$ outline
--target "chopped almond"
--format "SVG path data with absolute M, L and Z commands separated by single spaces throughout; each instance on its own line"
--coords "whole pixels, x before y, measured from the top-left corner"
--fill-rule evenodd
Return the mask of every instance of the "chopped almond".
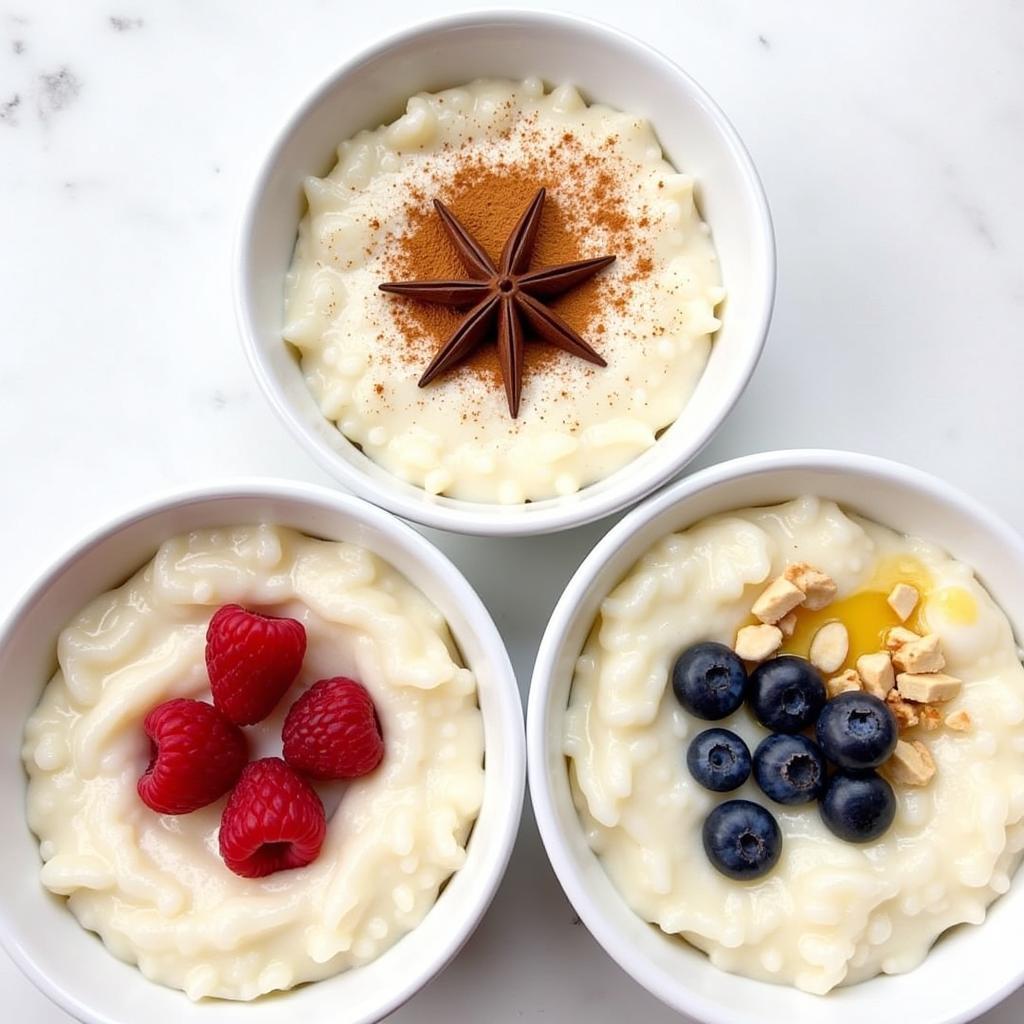
M 939 672 L 925 674 L 903 673 L 897 674 L 897 689 L 904 699 L 926 704 L 943 703 L 952 699 L 959 693 L 962 683 L 960 679 Z
M 885 639 L 885 647 L 891 651 L 895 651 L 905 644 L 911 642 L 921 639 L 920 635 L 912 631 L 901 626 L 891 628 L 886 632 Z
M 942 713 L 936 708 L 930 705 L 923 705 L 919 710 L 920 725 L 926 731 L 933 731 L 941 727 L 943 720 Z
M 805 594 L 801 589 L 782 577 L 777 577 L 762 593 L 752 607 L 752 614 L 766 624 L 774 624 L 805 601 Z
M 890 655 L 885 650 L 875 653 L 863 655 L 857 659 L 857 670 L 862 680 L 865 691 L 883 700 L 895 685 L 895 676 Z
M 797 616 L 795 611 L 791 611 L 780 619 L 776 624 L 785 637 L 790 637 L 794 634 L 797 622 Z
M 745 661 L 758 662 L 763 661 L 778 650 L 782 643 L 782 632 L 777 626 L 768 624 L 743 626 L 737 633 L 734 649 L 738 656 Z
M 836 672 L 846 660 L 849 650 L 849 636 L 845 625 L 841 622 L 836 621 L 828 623 L 820 628 L 811 641 L 808 657 L 811 663 L 824 673 Z
M 900 695 L 897 690 L 893 689 L 885 696 L 885 702 L 892 712 L 896 720 L 898 728 L 901 733 L 919 724 L 918 712 L 915 706 L 904 700 Z
M 844 692 L 862 690 L 861 678 L 856 671 L 849 669 L 842 673 L 827 680 L 825 686 L 827 695 L 830 700 Z
M 897 669 L 904 672 L 918 674 L 938 672 L 945 667 L 945 660 L 942 653 L 938 636 L 934 632 L 918 639 L 901 644 L 893 653 L 892 660 Z
M 887 602 L 902 622 L 906 621 L 912 613 L 919 600 L 919 593 L 915 587 L 901 582 L 894 587 L 887 597 Z
M 801 562 L 788 565 L 784 572 L 784 578 L 798 587 L 807 596 L 803 606 L 813 611 L 822 609 L 832 602 L 837 592 L 837 585 L 831 577 L 809 564 Z
M 958 731 L 967 731 L 971 728 L 973 723 L 970 715 L 966 710 L 962 709 L 949 714 L 945 720 L 945 725 L 951 729 Z
M 903 740 L 899 740 L 893 754 L 884 766 L 884 772 L 894 783 L 912 786 L 924 786 L 934 777 L 936 770 L 933 758 L 925 745 L 921 742 L 916 740 L 911 743 Z

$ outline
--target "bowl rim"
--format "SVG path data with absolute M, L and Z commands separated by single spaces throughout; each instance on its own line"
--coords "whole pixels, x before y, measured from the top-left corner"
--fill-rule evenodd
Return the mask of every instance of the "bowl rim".
M 565 833 L 561 829 L 549 773 L 547 744 L 550 696 L 564 639 L 576 608 L 589 593 L 601 569 L 650 522 L 693 496 L 739 478 L 795 470 L 839 471 L 878 478 L 932 495 L 937 501 L 957 507 L 1015 553 L 1015 558 L 1024 564 L 1024 537 L 1005 520 L 969 494 L 930 473 L 885 457 L 851 451 L 807 448 L 778 450 L 745 455 L 705 468 L 671 485 L 626 514 L 593 548 L 570 579 L 552 613 L 538 649 L 528 693 L 527 732 L 528 783 L 534 815 L 548 858 L 565 894 L 589 931 L 610 957 L 637 982 L 671 1008 L 712 1024 L 747 1024 L 747 1018 L 736 1016 L 704 996 L 683 988 L 666 984 L 643 956 L 631 952 L 578 875 Z M 1009 980 L 984 996 L 971 1007 L 942 1019 L 942 1024 L 967 1024 L 1024 985 L 1024 962 Z
M 510 784 L 492 826 L 497 853 L 482 879 L 477 899 L 459 903 L 455 925 L 425 965 L 395 985 L 373 1011 L 376 1021 L 397 1010 L 443 971 L 451 963 L 479 925 L 503 881 L 519 831 L 526 786 L 522 698 L 507 649 L 487 607 L 457 566 L 433 543 L 401 519 L 363 499 L 322 485 L 273 477 L 244 477 L 168 489 L 93 527 L 41 570 L 15 605 L 0 620 L 0 650 L 4 649 L 21 625 L 23 619 L 59 580 L 67 567 L 98 545 L 108 542 L 124 530 L 154 516 L 185 507 L 224 500 L 284 500 L 328 510 L 389 537 L 411 557 L 426 567 L 465 612 L 500 684 L 494 687 L 496 716 L 501 725 L 503 741 L 502 759 L 509 773 Z M 17 925 L 0 902 L 0 947 L 39 991 L 75 1019 L 98 1024 L 122 1024 L 85 1004 L 22 947 Z
M 356 494 L 407 519 L 441 530 L 480 536 L 520 536 L 539 535 L 585 525 L 635 504 L 679 474 L 712 439 L 747 387 L 762 354 L 770 328 L 777 286 L 777 264 L 774 229 L 766 193 L 749 151 L 724 111 L 696 80 L 675 61 L 650 44 L 618 28 L 590 18 L 562 12 L 503 8 L 464 12 L 419 20 L 399 31 L 382 35 L 346 60 L 311 89 L 275 133 L 243 195 L 244 203 L 233 242 L 232 287 L 236 324 L 247 361 L 268 402 L 309 456 L 337 482 Z M 404 492 L 402 480 L 375 480 L 345 461 L 314 436 L 279 387 L 258 346 L 248 287 L 250 254 L 260 216 L 263 194 L 295 131 L 325 97 L 342 87 L 345 79 L 364 64 L 379 58 L 392 48 L 429 37 L 439 31 L 491 25 L 512 21 L 541 30 L 556 25 L 565 30 L 603 35 L 663 69 L 711 118 L 753 204 L 757 259 L 763 265 L 764 287 L 751 332 L 755 339 L 738 360 L 729 388 L 721 392 L 715 414 L 688 438 L 675 458 L 640 475 L 624 476 L 617 486 L 589 498 L 585 487 L 567 502 L 554 497 L 548 507 L 510 514 L 500 504 L 447 499 L 445 504 L 432 502 L 419 487 L 414 494 Z

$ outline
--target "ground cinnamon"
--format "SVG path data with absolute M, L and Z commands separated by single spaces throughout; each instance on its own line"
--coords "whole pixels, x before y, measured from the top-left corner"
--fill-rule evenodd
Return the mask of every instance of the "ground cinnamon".
M 471 148 L 454 154 L 455 168 L 434 174 L 435 193 L 410 194 L 406 209 L 407 231 L 390 242 L 390 251 L 384 261 L 386 280 L 418 280 L 466 277 L 465 271 L 431 204 L 435 196 L 445 202 L 496 262 L 508 235 L 541 186 L 548 190 L 532 266 L 548 266 L 612 252 L 618 254 L 634 253 L 645 235 L 629 212 L 616 177 L 616 156 L 604 148 L 596 153 L 588 151 L 572 132 L 566 131 L 556 145 L 545 147 L 538 142 L 533 153 L 526 144 L 522 161 L 493 162 Z M 650 257 L 618 265 L 618 273 L 600 275 L 550 304 L 581 335 L 599 348 L 604 318 L 609 308 L 624 309 L 630 284 L 652 269 Z M 445 307 L 408 301 L 394 303 L 389 307 L 405 343 L 399 358 L 422 367 L 458 326 L 463 313 Z M 483 346 L 465 363 L 465 371 L 499 388 L 503 385 L 494 347 Z M 548 345 L 528 344 L 525 353 L 525 378 L 539 371 L 553 372 L 566 356 Z M 595 230 L 601 234 L 600 253 L 593 249 Z

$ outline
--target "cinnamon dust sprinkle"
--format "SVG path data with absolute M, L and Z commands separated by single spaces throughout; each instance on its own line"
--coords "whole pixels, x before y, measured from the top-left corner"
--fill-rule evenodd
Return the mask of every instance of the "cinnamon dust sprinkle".
M 428 175 L 434 188 L 408 188 L 402 231 L 382 238 L 381 280 L 417 280 L 463 278 L 466 272 L 433 209 L 433 198 L 442 199 L 497 263 L 504 242 L 540 187 L 547 188 L 547 198 L 531 266 L 550 266 L 614 252 L 621 256 L 612 273 L 606 272 L 550 303 L 551 307 L 588 341 L 599 346 L 609 312 L 625 312 L 633 285 L 653 272 L 648 215 L 631 212 L 621 181 L 629 180 L 619 156 L 606 148 L 590 152 L 571 131 L 565 131 L 552 146 L 550 133 L 529 124 L 519 127 L 523 157 L 491 160 L 479 149 L 467 146 L 447 154 Z M 424 303 L 387 301 L 386 309 L 403 343 L 393 355 L 414 372 L 423 368 L 461 322 L 465 311 Z M 484 381 L 490 388 L 503 389 L 495 347 L 484 345 L 455 372 L 456 379 Z M 527 334 L 524 379 L 528 387 L 531 375 L 565 373 L 567 355 L 546 345 L 531 344 Z M 587 372 L 614 373 L 614 367 Z

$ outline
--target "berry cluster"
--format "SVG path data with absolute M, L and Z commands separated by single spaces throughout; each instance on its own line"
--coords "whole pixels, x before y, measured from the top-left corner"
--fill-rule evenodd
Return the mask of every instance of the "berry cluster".
M 241 727 L 261 722 L 273 711 L 301 671 L 307 643 L 304 626 L 296 620 L 258 614 L 232 604 L 217 610 L 207 629 L 205 657 L 213 703 L 179 698 L 164 702 L 147 713 L 143 726 L 151 744 L 151 759 L 136 788 L 146 806 L 161 814 L 182 815 L 209 805 L 231 791 L 221 817 L 218 848 L 227 867 L 241 877 L 262 877 L 276 871 L 305 866 L 317 858 L 327 830 L 323 804 L 308 780 L 352 779 L 369 773 L 382 761 L 384 746 L 376 710 L 368 691 L 352 678 L 336 677 L 315 682 L 289 709 L 282 728 L 283 757 L 269 757 L 250 762 L 248 740 Z
M 748 675 L 739 656 L 723 644 L 707 642 L 688 647 L 677 659 L 672 670 L 672 688 L 679 703 L 698 719 L 718 721 L 734 713 L 746 701 L 757 720 L 771 732 L 752 753 L 741 737 L 724 728 L 709 728 L 692 739 L 686 758 L 690 773 L 703 787 L 720 793 L 736 791 L 751 775 L 767 798 L 782 805 L 796 805 L 818 800 L 822 821 L 837 837 L 852 843 L 868 842 L 881 836 L 892 823 L 897 805 L 891 786 L 875 770 L 891 756 L 898 739 L 897 723 L 886 703 L 861 691 L 845 692 L 829 701 L 820 673 L 807 661 L 787 654 L 762 663 Z M 753 801 L 737 799 L 722 803 L 709 814 L 703 828 L 703 845 L 711 863 L 726 876 L 740 880 L 751 880 L 769 872 L 781 856 L 782 836 L 773 814 Z

